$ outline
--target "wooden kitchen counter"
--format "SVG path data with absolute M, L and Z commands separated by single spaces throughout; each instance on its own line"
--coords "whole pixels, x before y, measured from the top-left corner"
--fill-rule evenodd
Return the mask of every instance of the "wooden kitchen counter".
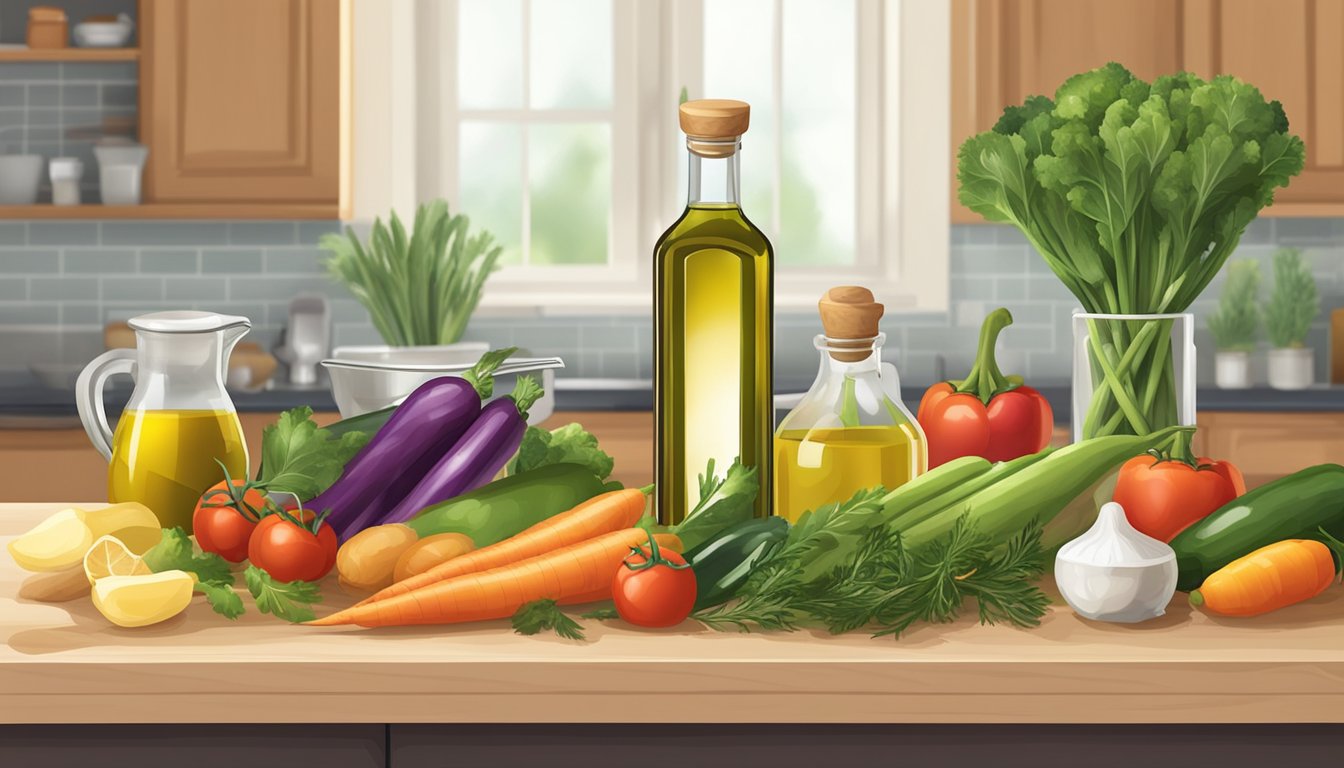
M 1166 617 L 1138 627 L 1088 623 L 1057 607 L 1035 631 L 976 626 L 970 621 L 918 629 L 900 640 L 806 632 L 744 635 L 716 633 L 691 623 L 669 631 L 640 631 L 586 620 L 589 642 L 577 643 L 551 636 L 521 637 L 501 621 L 453 628 L 405 628 L 379 631 L 292 626 L 250 610 L 235 623 L 216 616 L 199 596 L 185 614 L 156 627 L 125 630 L 109 625 L 84 598 L 64 604 L 38 604 L 15 597 L 28 575 L 0 555 L 0 723 L 127 723 L 358 722 L 385 723 L 524 722 L 1101 723 L 1344 722 L 1344 588 L 1270 617 L 1241 621 L 1213 619 L 1191 611 L 1178 597 Z M 0 541 L 7 542 L 59 505 L 0 505 Z M 331 578 L 324 586 L 330 610 L 350 603 Z

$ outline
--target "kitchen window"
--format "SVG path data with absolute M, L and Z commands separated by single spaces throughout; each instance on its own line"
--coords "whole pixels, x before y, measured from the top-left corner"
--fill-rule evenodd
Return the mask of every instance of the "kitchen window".
M 743 204 L 748 216 L 769 235 L 777 250 L 776 303 L 782 309 L 814 305 L 818 286 L 858 281 L 880 292 L 893 309 L 943 310 L 947 302 L 948 19 L 944 4 L 862 0 L 425 0 L 383 6 L 384 16 L 356 38 L 356 68 L 371 40 L 395 41 L 399 32 L 417 41 L 412 50 L 389 45 L 375 63 L 393 83 L 356 71 L 356 103 L 371 86 L 390 106 L 392 136 L 372 150 L 388 160 L 375 165 L 362 157 L 364 109 L 356 116 L 356 216 L 364 219 L 441 195 L 497 237 L 506 254 L 482 306 L 587 313 L 649 306 L 652 244 L 685 206 L 685 152 L 675 113 L 679 94 L 740 98 L 753 104 L 752 126 L 743 141 Z M 382 177 L 363 202 L 358 193 L 369 173 Z

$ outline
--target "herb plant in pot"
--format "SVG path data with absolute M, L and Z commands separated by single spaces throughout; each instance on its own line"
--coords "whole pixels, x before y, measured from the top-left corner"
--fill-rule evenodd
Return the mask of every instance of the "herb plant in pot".
M 1235 249 L 1245 228 L 1303 166 L 1304 149 L 1277 101 L 1267 101 L 1255 87 L 1229 75 L 1207 81 L 1188 73 L 1160 77 L 1148 84 L 1115 62 L 1065 80 L 1052 98 L 1031 96 L 1021 105 L 1008 107 L 993 129 L 967 139 L 958 152 L 959 200 L 988 220 L 1015 225 L 1085 310 L 1076 317 L 1074 434 L 1077 439 L 1116 434 L 1147 434 L 1170 425 L 1193 421 L 1193 374 L 1193 337 L 1187 310 Z
M 1251 353 L 1255 347 L 1260 321 L 1258 298 L 1260 275 L 1258 263 L 1250 259 L 1230 263 L 1217 310 L 1209 317 L 1208 324 L 1217 348 L 1215 377 L 1217 386 L 1226 389 L 1243 389 L 1251 386 L 1250 363 Z
M 1272 293 L 1265 309 L 1266 326 L 1273 346 L 1268 356 L 1268 376 L 1271 387 L 1283 390 L 1305 389 L 1314 382 L 1313 350 L 1304 346 L 1310 324 L 1320 311 L 1319 298 L 1314 278 L 1300 251 L 1293 249 L 1282 249 L 1274 255 L 1273 265 L 1275 281 Z

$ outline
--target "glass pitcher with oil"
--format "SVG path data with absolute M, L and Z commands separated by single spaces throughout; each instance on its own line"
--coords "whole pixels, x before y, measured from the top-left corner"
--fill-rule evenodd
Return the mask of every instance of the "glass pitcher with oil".
M 927 470 L 927 444 L 921 427 L 902 402 L 898 375 L 895 366 L 880 359 L 885 336 L 877 328 L 884 306 L 874 301 L 871 292 L 859 286 L 833 287 L 819 303 L 826 333 L 813 339 L 821 358 L 819 373 L 809 392 L 780 423 L 774 438 L 774 513 L 795 522 L 806 511 L 849 499 L 856 491 L 880 485 L 891 491 Z
M 167 311 L 138 316 L 127 322 L 136 334 L 136 349 L 113 349 L 94 359 L 80 374 L 76 387 L 76 401 L 81 420 L 94 447 L 109 461 L 108 502 L 137 501 L 150 508 L 164 527 L 180 527 L 191 533 L 193 509 L 202 492 L 223 479 L 222 463 L 232 478 L 246 477 L 248 456 L 242 429 L 223 382 L 231 349 L 251 328 L 248 318 L 195 311 Z M 109 377 L 116 374 L 131 374 L 136 384 L 114 432 L 107 423 L 103 390 Z

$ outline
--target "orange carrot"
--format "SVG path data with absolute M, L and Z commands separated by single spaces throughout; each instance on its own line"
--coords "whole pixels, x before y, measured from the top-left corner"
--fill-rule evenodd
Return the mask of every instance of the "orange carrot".
M 1321 593 L 1336 579 L 1336 568 L 1331 549 L 1319 541 L 1294 539 L 1276 542 L 1233 561 L 1206 578 L 1202 586 L 1190 594 L 1190 603 L 1220 615 L 1245 617 L 1258 615 L 1309 599 Z
M 632 528 L 644 513 L 647 492 L 637 489 L 626 489 L 600 494 L 567 511 L 545 520 L 505 540 L 442 563 L 422 573 L 405 579 L 388 587 L 361 601 L 357 605 L 369 604 L 407 593 L 446 579 L 499 567 L 540 555 L 613 531 Z
M 541 599 L 551 599 L 561 603 L 589 602 L 610 597 L 614 575 L 632 549 L 649 541 L 647 532 L 637 528 L 626 528 L 505 566 L 440 581 L 408 593 L 351 608 L 308 623 L 315 625 L 357 624 L 368 627 L 458 623 L 510 617 L 524 604 Z M 681 542 L 674 534 L 657 534 L 659 547 L 681 551 Z

